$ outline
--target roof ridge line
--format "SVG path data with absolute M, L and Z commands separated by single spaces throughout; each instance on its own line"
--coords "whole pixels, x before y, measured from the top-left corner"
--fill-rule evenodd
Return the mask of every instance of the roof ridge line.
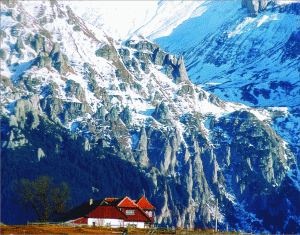
M 117 207 L 118 206 L 127 198 L 135 205 L 138 207 L 138 206 L 132 199 L 127 196 L 126 196 L 118 203 Z
M 119 211 L 120 211 L 121 215 L 122 214 L 127 218 L 129 217 L 125 214 L 124 214 L 122 210 L 119 210 L 120 209 L 116 206 L 112 206 L 114 207 Z

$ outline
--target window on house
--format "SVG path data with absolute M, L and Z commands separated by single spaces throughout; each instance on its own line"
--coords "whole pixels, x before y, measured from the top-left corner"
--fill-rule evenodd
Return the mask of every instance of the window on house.
M 152 211 L 148 211 L 147 213 L 149 217 L 152 217 Z
M 128 215 L 135 215 L 135 210 L 126 210 L 125 214 Z

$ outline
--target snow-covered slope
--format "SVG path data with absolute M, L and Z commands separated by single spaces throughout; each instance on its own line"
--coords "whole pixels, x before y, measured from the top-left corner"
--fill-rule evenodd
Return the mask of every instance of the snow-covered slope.
M 155 38 L 169 35 L 172 31 L 175 28 L 191 16 L 191 15 L 200 5 L 204 3 L 203 1 L 145 1 L 147 2 L 131 1 L 105 2 L 100 1 L 96 2 L 92 1 L 78 2 L 71 1 L 66 2 L 73 10 L 76 14 L 92 24 L 103 29 L 111 36 L 116 39 L 125 40 L 135 34 L 140 34 L 153 40 Z
M 291 107 L 299 105 L 299 51 L 297 46 L 299 39 L 299 4 L 295 4 L 283 11 L 280 6 L 270 6 L 255 17 L 249 16 L 246 9 L 241 8 L 240 2 L 216 2 L 206 3 L 208 9 L 200 16 L 186 21 L 173 31 L 168 37 L 158 38 L 154 41 L 170 52 L 184 55 L 187 65 L 187 70 L 191 81 L 200 84 L 206 84 L 206 88 L 226 100 L 243 102 L 248 105 L 265 106 L 287 106 Z M 217 15 L 222 17 L 213 17 Z
M 114 36 L 125 39 L 134 34 L 140 34 L 158 43 L 164 50 L 177 55 L 183 54 L 186 62 L 187 71 L 192 82 L 199 84 L 206 84 L 206 88 L 223 99 L 258 106 L 287 106 L 292 107 L 299 104 L 299 81 L 297 40 L 299 39 L 299 5 L 296 1 L 273 1 L 262 11 L 255 16 L 249 15 L 247 9 L 242 7 L 241 1 L 188 1 L 184 2 L 172 1 L 152 1 L 147 4 L 142 5 L 137 2 L 128 1 L 121 4 L 108 4 L 101 2 L 86 7 L 76 2 L 69 3 L 75 12 L 89 22 L 106 30 Z M 122 19 L 122 26 L 118 31 L 115 25 L 120 22 L 113 17 L 116 15 L 121 16 L 117 19 Z M 116 14 L 110 14 L 108 10 L 112 10 Z

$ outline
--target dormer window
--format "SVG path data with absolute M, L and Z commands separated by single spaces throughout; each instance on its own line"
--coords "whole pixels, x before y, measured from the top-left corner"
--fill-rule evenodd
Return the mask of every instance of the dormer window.
M 125 213 L 127 215 L 135 215 L 135 210 L 126 210 Z

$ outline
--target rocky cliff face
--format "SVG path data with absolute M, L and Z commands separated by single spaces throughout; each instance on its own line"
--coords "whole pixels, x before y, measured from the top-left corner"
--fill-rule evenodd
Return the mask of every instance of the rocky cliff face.
M 258 0 L 260 1 L 254 0 L 243 0 L 241 3 L 243 8 L 247 8 L 248 12 L 252 15 L 254 15 L 258 13 L 259 11 L 263 11 L 271 1 L 272 0 Z
M 159 226 L 170 225 L 188 228 L 201 227 L 212 227 L 215 219 L 215 200 L 219 199 L 218 218 L 221 229 L 228 225 L 231 229 L 259 231 L 284 232 L 299 231 L 299 209 L 298 171 L 295 158 L 288 144 L 271 128 L 273 112 L 251 108 L 241 104 L 226 102 L 189 81 L 182 55 L 178 58 L 161 50 L 159 46 L 140 36 L 136 36 L 122 43 L 115 41 L 100 30 L 89 25 L 77 17 L 69 8 L 54 1 L 44 2 L 16 2 L 13 6 L 6 2 L 1 6 L 3 23 L 1 45 L 6 54 L 1 61 L 2 123 L 2 164 L 9 167 L 2 174 L 2 205 L 8 205 L 13 201 L 12 186 L 13 180 L 27 177 L 32 179 L 41 174 L 53 175 L 57 181 L 64 180 L 72 186 L 74 203 L 78 204 L 90 197 L 120 197 L 126 195 L 136 198 L 144 194 L 157 209 L 155 219 Z M 10 213 L 10 218 L 3 222 L 13 223 L 25 211 L 19 212 L 19 208 L 5 206 L 1 212 L 4 219 Z

